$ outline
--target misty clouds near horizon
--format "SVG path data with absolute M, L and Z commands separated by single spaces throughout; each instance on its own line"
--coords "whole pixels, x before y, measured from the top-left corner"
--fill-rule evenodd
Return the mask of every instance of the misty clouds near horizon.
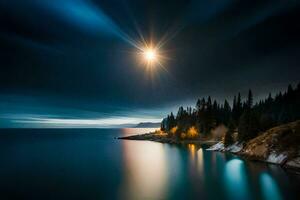
M 104 0 L 51 0 L 40 1 L 30 0 L 20 1 L 14 0 L 0 2 L 0 63 L 1 67 L 0 78 L 0 126 L 19 126 L 25 119 L 43 123 L 43 119 L 55 123 L 70 123 L 75 121 L 62 121 L 75 119 L 82 120 L 106 120 L 113 119 L 111 123 L 128 122 L 158 121 L 168 113 L 180 105 L 194 105 L 196 98 L 210 95 L 223 102 L 224 98 L 231 100 L 233 95 L 240 91 L 245 97 L 248 89 L 252 89 L 256 98 L 264 97 L 270 92 L 274 93 L 286 89 L 288 84 L 299 83 L 300 29 L 298 21 L 300 17 L 300 4 L 293 0 L 265 0 L 237 0 L 214 1 L 194 0 L 188 1 L 180 0 L 176 1 Z M 165 69 L 157 66 L 151 75 L 137 62 L 135 55 L 138 50 L 132 44 L 131 39 L 140 41 L 140 34 L 146 39 L 157 41 L 163 38 L 168 39 L 163 48 L 169 58 L 164 64 Z M 83 121 L 88 124 L 94 121 Z

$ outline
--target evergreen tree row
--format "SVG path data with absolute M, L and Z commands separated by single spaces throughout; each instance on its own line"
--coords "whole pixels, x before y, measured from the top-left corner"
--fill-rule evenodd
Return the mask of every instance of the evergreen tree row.
M 207 99 L 203 98 L 197 100 L 195 108 L 189 107 L 185 108 L 179 107 L 177 114 L 170 113 L 161 123 L 161 130 L 166 132 L 173 136 L 180 137 L 180 134 L 187 133 L 190 128 L 193 127 L 203 136 L 208 136 L 211 132 L 212 129 L 222 124 L 228 127 L 228 131 L 225 137 L 225 144 L 229 144 L 233 142 L 233 134 L 237 129 L 238 133 L 238 141 L 245 141 L 255 137 L 260 133 L 274 126 L 300 119 L 300 85 L 299 83 L 295 89 L 289 84 L 287 91 L 282 94 L 281 92 L 273 97 L 270 93 L 267 98 L 254 104 L 252 91 L 249 89 L 248 96 L 244 102 L 239 92 L 233 99 L 232 106 L 230 106 L 229 102 L 226 100 L 221 104 L 209 97 Z

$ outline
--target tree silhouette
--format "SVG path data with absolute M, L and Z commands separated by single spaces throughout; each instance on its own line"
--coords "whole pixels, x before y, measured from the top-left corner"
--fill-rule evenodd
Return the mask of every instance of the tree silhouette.
M 253 105 L 253 94 L 250 88 L 246 101 L 242 102 L 240 93 L 233 98 L 232 110 L 227 100 L 224 101 L 224 104 L 220 104 L 209 96 L 206 102 L 205 98 L 199 99 L 197 101 L 194 110 L 191 106 L 184 109 L 181 105 L 179 108 L 176 117 L 171 112 L 167 117 L 162 120 L 161 126 L 161 130 L 169 133 L 171 129 L 176 132 L 175 136 L 179 138 L 181 133 L 185 133 L 185 136 L 192 126 L 194 131 L 196 130 L 203 135 L 208 135 L 212 129 L 221 124 L 226 125 L 230 131 L 238 127 L 238 140 L 241 141 L 248 140 L 254 137 L 261 132 L 266 130 L 274 126 L 300 119 L 300 82 L 294 89 L 290 84 L 285 93 L 280 92 L 273 97 L 270 92 L 266 99 L 261 99 Z M 229 145 L 230 137 L 225 135 L 225 139 Z
M 234 143 L 233 135 L 234 133 L 235 128 L 234 121 L 231 119 L 228 125 L 228 130 L 225 135 L 224 139 L 224 143 L 225 147 L 226 147 Z
M 253 95 L 251 89 L 249 89 L 247 103 L 247 108 L 250 109 L 252 108 L 253 102 Z

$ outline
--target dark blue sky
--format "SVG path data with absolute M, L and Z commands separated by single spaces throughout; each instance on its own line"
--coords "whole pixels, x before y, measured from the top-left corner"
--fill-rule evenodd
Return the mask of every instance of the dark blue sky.
M 157 121 L 181 104 L 186 105 L 193 105 L 196 98 L 210 95 L 220 100 L 229 99 L 239 91 L 245 94 L 249 87 L 257 98 L 265 96 L 268 92 L 275 92 L 287 87 L 289 83 L 299 83 L 300 66 L 300 22 L 300 4 L 295 0 L 231 0 L 215 1 L 193 0 L 189 1 L 177 0 L 146 0 L 22 0 L 1 0 L 0 5 L 0 67 L 0 127 L 16 127 L 107 126 L 126 123 L 136 123 L 142 121 Z M 152 40 L 156 43 L 162 40 L 167 42 L 161 49 L 168 58 L 164 63 L 164 67 L 155 67 L 150 74 L 139 62 L 136 57 L 139 50 L 132 44 L 141 41 L 141 35 L 148 41 Z

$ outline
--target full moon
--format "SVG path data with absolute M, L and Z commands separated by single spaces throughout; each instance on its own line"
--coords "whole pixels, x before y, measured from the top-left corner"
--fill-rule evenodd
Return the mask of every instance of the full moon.
M 150 62 L 155 60 L 157 56 L 156 52 L 154 51 L 156 50 L 150 49 L 146 49 L 144 52 L 144 56 L 146 60 Z

